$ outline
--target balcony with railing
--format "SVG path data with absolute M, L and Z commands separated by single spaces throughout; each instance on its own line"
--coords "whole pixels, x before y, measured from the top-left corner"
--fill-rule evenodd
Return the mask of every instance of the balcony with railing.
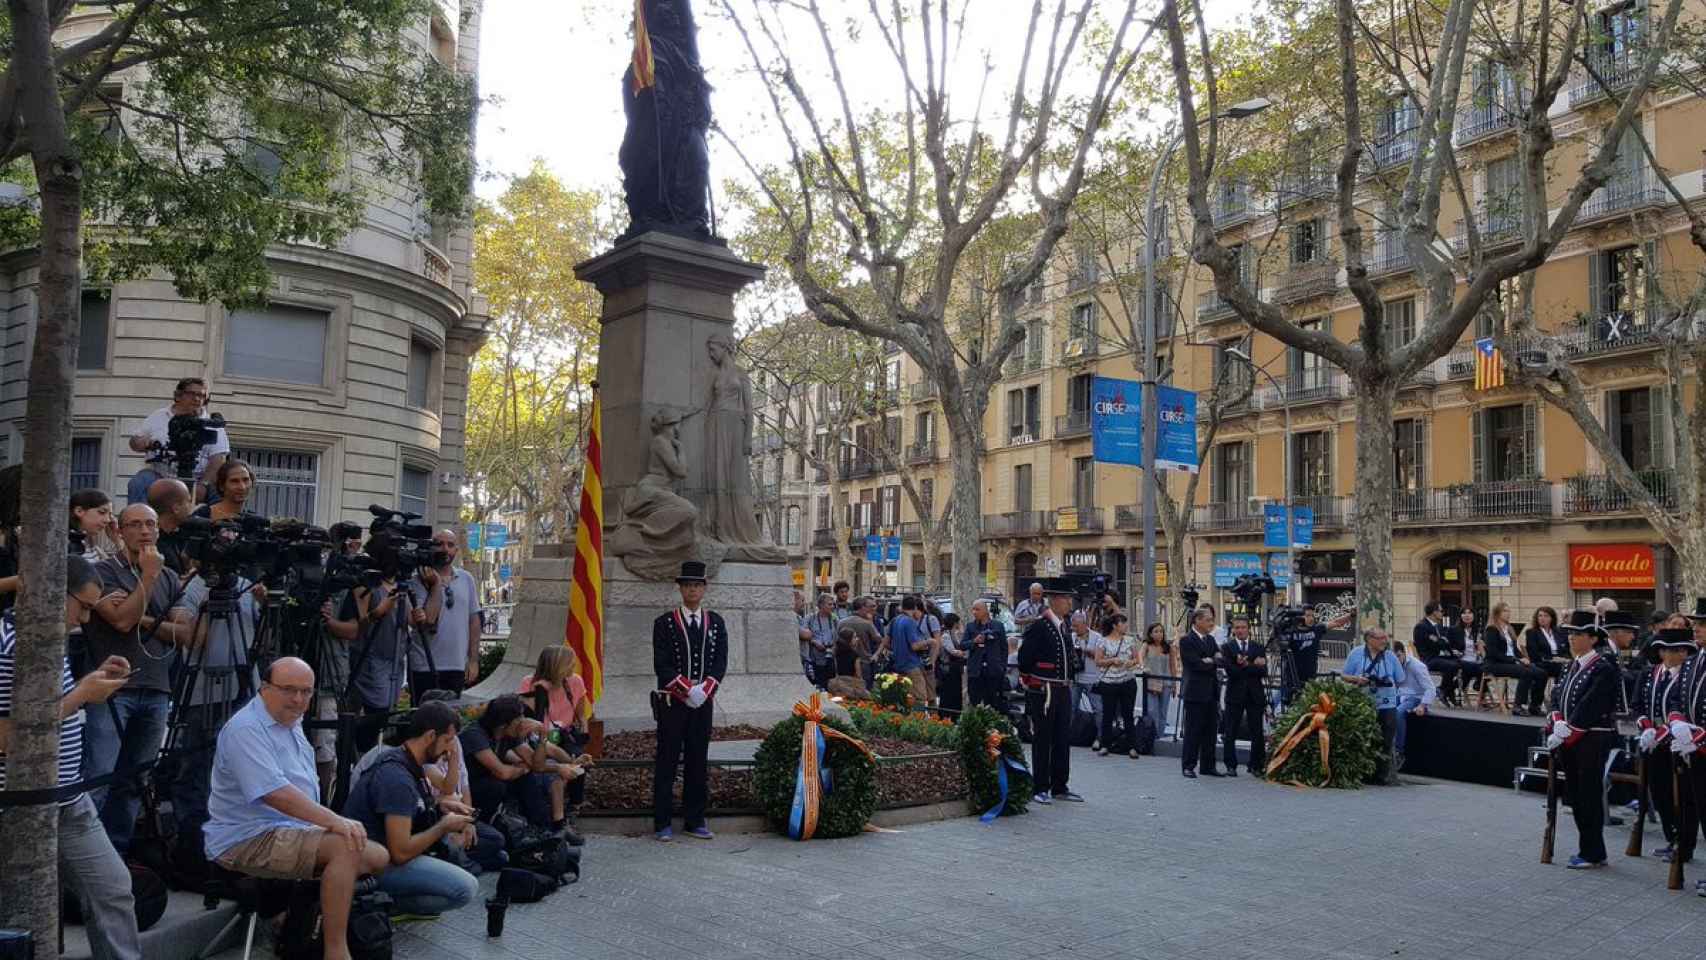
M 1445 358 L 1445 372 L 1447 380 L 1473 379 L 1475 373 L 1476 358 L 1477 352 L 1473 344 L 1455 347 Z
M 1098 356 L 1101 341 L 1099 335 L 1093 332 L 1079 331 L 1070 333 L 1059 343 L 1059 356 L 1064 363 L 1085 363 L 1094 361 Z
M 909 401 L 916 403 L 923 402 L 935 399 L 940 395 L 936 382 L 927 380 L 921 380 L 909 384 L 907 389 Z
M 1348 381 L 1341 369 L 1329 366 L 1295 370 L 1277 378 L 1274 384 L 1266 384 L 1256 390 L 1252 401 L 1258 409 L 1268 410 L 1341 400 L 1348 395 Z
M 1243 183 L 1224 184 L 1214 197 L 1212 208 L 1213 224 L 1216 230 L 1224 230 L 1248 222 L 1255 212 L 1248 185 Z
M 1257 530 L 1262 522 L 1261 504 L 1239 499 L 1235 502 L 1214 502 L 1198 506 L 1193 509 L 1192 528 L 1207 533 L 1222 533 Z
M 1632 47 L 1618 50 L 1600 50 L 1589 52 L 1585 58 L 1586 64 L 1569 91 L 1570 107 L 1574 109 L 1612 93 L 1619 93 L 1632 85 L 1640 71 L 1643 61 L 1641 51 Z
M 1563 510 L 1566 515 L 1595 515 L 1636 512 L 1636 498 L 1627 491 L 1608 473 L 1578 474 L 1566 479 Z M 1667 512 L 1677 510 L 1678 496 L 1675 470 L 1666 468 L 1654 468 L 1635 472 L 1642 486 Z
M 1104 512 L 1100 507 L 1086 506 L 1068 506 L 1059 508 L 1055 511 L 1053 521 L 1053 532 L 1057 535 L 1071 535 L 1096 534 L 1104 531 Z
M 1672 332 L 1661 308 L 1655 304 L 1641 309 L 1614 311 L 1579 318 L 1566 323 L 1555 335 L 1569 359 L 1580 359 L 1654 348 L 1663 343 Z M 1689 325 L 1683 322 L 1677 332 L 1687 329 Z
M 911 521 L 900 524 L 900 536 L 903 542 L 910 543 L 922 543 L 922 524 L 918 521 Z
M 1062 439 L 1087 435 L 1090 431 L 1090 413 L 1088 409 L 1070 411 L 1065 414 L 1056 416 L 1054 422 L 1054 431 L 1056 439 Z
M 1142 511 L 1141 504 L 1124 504 L 1114 506 L 1114 529 L 1118 531 L 1142 531 Z M 1161 529 L 1158 518 L 1157 523 L 1157 530 Z
M 1394 276 L 1410 272 L 1413 268 L 1409 254 L 1401 237 L 1396 235 L 1382 235 L 1364 264 L 1370 279 Z
M 1460 484 L 1444 488 L 1396 492 L 1394 498 L 1394 523 L 1401 525 L 1414 525 L 1465 522 L 1513 521 L 1532 521 L 1548 519 L 1554 515 L 1553 484 L 1543 480 L 1510 480 Z
M 1300 163 L 1280 177 L 1276 199 L 1279 206 L 1283 207 L 1307 201 L 1331 196 L 1336 189 L 1336 172 L 1332 166 L 1324 163 Z
M 1519 101 L 1513 93 L 1501 98 L 1490 98 L 1482 102 L 1473 103 L 1458 110 L 1455 121 L 1453 139 L 1454 145 L 1459 147 L 1515 129 L 1519 120 L 1518 107 Z
M 1005 371 L 1007 376 L 1011 377 L 1033 372 L 1040 370 L 1043 365 L 1043 351 L 1040 344 L 1033 349 L 1026 350 L 1022 352 L 1016 351 L 1006 360 Z
M 1312 262 L 1294 265 L 1281 276 L 1271 298 L 1277 303 L 1292 303 L 1332 294 L 1338 287 L 1338 264 L 1328 260 L 1317 260 Z
M 1291 498 L 1291 505 L 1294 509 L 1309 508 L 1313 513 L 1315 531 L 1342 530 L 1348 525 L 1350 517 L 1354 515 L 1353 503 L 1354 499 L 1349 497 L 1328 495 L 1304 495 Z
M 1399 115 L 1406 125 L 1404 129 L 1384 134 L 1375 140 L 1371 153 L 1376 167 L 1382 169 L 1394 167 L 1410 161 L 1418 152 L 1420 141 L 1419 117 L 1411 111 Z
M 1232 305 L 1221 297 L 1217 289 L 1212 287 L 1198 294 L 1196 312 L 1198 322 L 1212 322 L 1236 317 L 1236 313 Z
M 982 537 L 986 539 L 1033 537 L 1045 535 L 1052 532 L 1054 515 L 1053 511 L 1038 511 L 1034 510 L 982 515 Z
M 1644 210 L 1662 207 L 1668 203 L 1668 194 L 1651 173 L 1644 168 L 1617 176 L 1593 192 L 1581 206 L 1576 224 L 1583 225 Z
M 813 533 L 811 544 L 814 549 L 834 549 L 836 546 L 834 530 L 830 528 L 817 528 Z
M 1496 209 L 1487 209 L 1485 205 L 1476 213 L 1475 224 L 1478 242 L 1483 253 L 1508 247 L 1520 242 L 1522 238 L 1522 218 L 1519 210 L 1509 209 L 1516 205 L 1512 202 L 1498 204 Z M 1460 218 L 1456 221 L 1457 233 L 1451 240 L 1452 247 L 1458 255 L 1467 255 L 1470 243 L 1465 219 Z
M 908 463 L 914 465 L 930 463 L 939 459 L 939 449 L 935 438 L 923 438 L 915 441 L 907 447 L 905 455 Z
M 877 458 L 869 454 L 860 454 L 842 462 L 842 476 L 847 479 L 855 479 L 873 476 L 881 471 L 881 465 Z

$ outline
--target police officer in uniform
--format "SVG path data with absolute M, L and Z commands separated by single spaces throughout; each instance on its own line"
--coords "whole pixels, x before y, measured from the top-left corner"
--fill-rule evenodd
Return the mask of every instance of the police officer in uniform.
M 1023 631 L 1018 660 L 1021 682 L 1026 689 L 1026 711 L 1033 720 L 1032 773 L 1036 792 L 1033 801 L 1046 806 L 1055 800 L 1082 802 L 1084 798 L 1069 789 L 1071 720 L 1073 712 L 1072 684 L 1077 671 L 1076 657 L 1082 656 L 1073 647 L 1068 619 L 1074 596 L 1070 584 L 1053 577 L 1043 585 L 1047 607 Z
M 1641 677 L 1634 709 L 1639 715 L 1637 744 L 1647 766 L 1648 802 L 1657 810 L 1667 846 L 1654 854 L 1667 862 L 1677 854 L 1679 820 L 1691 835 L 1695 828 L 1691 817 L 1679 817 L 1672 803 L 1672 780 L 1678 764 L 1670 749 L 1669 717 L 1680 711 L 1683 699 L 1682 670 L 1694 648 L 1691 631 L 1686 629 L 1659 629 L 1648 643 L 1660 658 L 1661 664 L 1646 668 Z M 1691 843 L 1683 853 L 1685 863 L 1692 850 Z
M 1604 867 L 1607 857 L 1603 833 L 1605 821 L 1604 768 L 1616 735 L 1615 720 L 1622 688 L 1621 672 L 1610 656 L 1596 647 L 1604 632 L 1589 619 L 1577 618 L 1562 628 L 1568 635 L 1572 659 L 1554 687 L 1546 743 L 1564 772 L 1571 810 L 1579 835 L 1578 853 L 1567 863 L 1571 870 Z
M 654 827 L 658 841 L 672 841 L 672 796 L 676 766 L 685 750 L 682 805 L 684 831 L 693 838 L 712 839 L 706 820 L 708 793 L 708 749 L 712 727 L 712 700 L 726 671 L 729 641 L 723 618 L 702 606 L 707 587 L 705 563 L 695 561 L 684 562 L 677 580 L 682 600 L 681 605 L 653 620 L 653 650 L 657 689 L 652 693 L 654 715 L 658 722 L 657 748 L 654 771 Z

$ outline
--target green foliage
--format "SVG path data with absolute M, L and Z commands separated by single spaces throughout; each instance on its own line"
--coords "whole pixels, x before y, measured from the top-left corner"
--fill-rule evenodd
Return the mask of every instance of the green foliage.
M 952 722 L 925 712 L 901 713 L 870 702 L 852 702 L 844 705 L 860 733 L 868 737 L 889 737 L 924 744 L 946 750 L 957 750 L 959 745 L 958 727 Z
M 877 806 L 876 763 L 862 751 L 836 738 L 826 737 L 825 762 L 832 773 L 833 789 L 821 797 L 815 838 L 839 838 L 860 834 Z M 755 754 L 753 788 L 760 806 L 774 825 L 785 834 L 794 795 L 805 720 L 792 714 L 774 727 Z M 825 717 L 821 724 L 855 736 L 857 731 L 848 723 L 835 717 Z
M 1329 696 L 1336 706 L 1326 725 L 1330 740 L 1330 778 L 1322 777 L 1319 738 L 1314 733 L 1300 741 L 1283 765 L 1269 777 L 1272 781 L 1344 789 L 1358 789 L 1374 773 L 1385 748 L 1372 699 L 1359 688 L 1334 678 L 1311 681 L 1277 720 L 1268 749 L 1268 756 L 1273 757 L 1280 743 L 1297 722 L 1316 705 L 1321 694 Z
M 986 744 L 990 731 L 998 731 L 1002 734 L 1001 753 L 1024 764 L 1025 758 L 1021 743 L 1010 722 L 987 705 L 979 705 L 962 713 L 959 720 L 959 750 L 969 788 L 968 801 L 974 814 L 981 814 L 993 808 L 1000 799 L 996 762 L 988 756 Z M 1025 813 L 1034 788 L 1030 775 L 1009 769 L 1009 792 L 1003 816 Z
M 502 663 L 507 653 L 508 641 L 498 641 L 481 645 L 479 663 L 479 681 L 483 681 L 487 677 Z
M 877 702 L 883 706 L 902 713 L 910 712 L 912 705 L 911 680 L 905 676 L 893 673 L 878 674 L 874 679 L 874 691 Z

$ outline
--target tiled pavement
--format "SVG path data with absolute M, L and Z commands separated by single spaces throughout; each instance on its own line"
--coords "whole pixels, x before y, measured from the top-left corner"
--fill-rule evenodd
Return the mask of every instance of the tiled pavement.
M 1706 898 L 1666 891 L 1663 865 L 1625 859 L 1622 828 L 1610 829 L 1611 868 L 1583 874 L 1565 870 L 1575 836 L 1566 811 L 1561 819 L 1555 866 L 1538 864 L 1543 805 L 1537 797 L 1494 788 L 1428 782 L 1354 792 L 1308 791 L 1240 779 L 1185 781 L 1172 758 L 1096 758 L 1076 750 L 1072 783 L 1090 802 L 1055 805 L 985 827 L 969 817 L 846 840 L 796 843 L 774 836 L 723 836 L 709 843 L 594 837 L 585 852 L 583 881 L 540 904 L 511 906 L 502 940 L 487 940 L 482 904 L 432 922 L 408 924 L 398 938 L 396 956 L 410 960 L 564 957 L 576 960 L 870 958 L 1264 958 L 1487 958 L 1491 960 L 1706 957 Z

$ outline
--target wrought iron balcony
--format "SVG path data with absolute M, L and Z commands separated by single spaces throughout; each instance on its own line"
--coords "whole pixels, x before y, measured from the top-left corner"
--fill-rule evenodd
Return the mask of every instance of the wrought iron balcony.
M 1023 353 L 1015 353 L 1010 355 L 1006 363 L 1006 375 L 1012 377 L 1039 370 L 1043 367 L 1043 356 L 1040 347 L 1034 350 Z
M 1482 251 L 1486 252 L 1506 248 L 1522 241 L 1522 219 L 1519 211 L 1502 210 L 1492 211 L 1484 209 L 1476 213 L 1475 223 Z M 1452 238 L 1451 245 L 1459 256 L 1469 253 L 1469 240 L 1465 220 L 1460 218 L 1457 222 L 1457 235 Z
M 868 477 L 881 472 L 881 465 L 875 457 L 868 454 L 860 454 L 843 463 L 842 476 L 848 479 Z
M 1310 164 L 1287 172 L 1280 180 L 1277 199 L 1278 205 L 1283 207 L 1310 200 L 1331 196 L 1336 189 L 1336 174 L 1333 168 L 1325 164 Z
M 1636 512 L 1635 499 L 1608 473 L 1572 475 L 1565 483 L 1564 513 L 1568 515 L 1592 515 Z M 1675 470 L 1667 468 L 1640 470 L 1636 475 L 1645 489 L 1668 511 L 1677 510 L 1678 498 Z
M 922 543 L 922 524 L 916 520 L 909 522 L 903 522 L 900 526 L 900 536 L 903 542 L 912 543 Z
M 1460 147 L 1516 128 L 1519 117 L 1514 107 L 1519 101 L 1511 93 L 1506 100 L 1493 99 L 1485 103 L 1469 105 L 1458 110 L 1454 126 L 1453 144 Z
M 1235 317 L 1236 313 L 1232 305 L 1221 297 L 1217 289 L 1211 288 L 1198 294 L 1196 312 L 1199 322 L 1211 322 Z
M 1261 505 L 1243 499 L 1235 502 L 1216 502 L 1194 507 L 1192 525 L 1195 529 L 1205 532 L 1232 532 L 1258 529 L 1262 521 Z
M 1328 366 L 1293 371 L 1276 379 L 1277 391 L 1274 385 L 1264 385 L 1255 392 L 1253 403 L 1258 409 L 1271 410 L 1343 399 L 1348 393 L 1348 382 L 1342 370 Z
M 922 380 L 908 384 L 908 395 L 911 402 L 923 402 L 937 398 L 939 394 L 938 388 L 935 382 L 927 380 Z
M 1419 118 L 1412 116 L 1409 119 L 1411 125 L 1406 129 L 1389 134 L 1375 143 L 1371 152 L 1376 168 L 1390 168 L 1410 161 L 1417 153 L 1420 140 Z
M 1590 52 L 1585 58 L 1588 69 L 1583 70 L 1576 83 L 1569 90 L 1570 107 L 1574 109 L 1594 101 L 1610 93 L 1619 93 L 1632 85 L 1640 70 L 1643 58 L 1639 49 L 1626 49 L 1614 51 L 1599 50 Z
M 982 537 L 986 539 L 1032 537 L 1041 536 L 1052 532 L 1054 513 L 1050 511 L 1038 511 L 1034 510 L 982 515 Z
M 1475 376 L 1476 352 L 1474 344 L 1454 348 L 1445 359 L 1447 380 L 1471 379 Z
M 906 452 L 906 459 L 908 463 L 913 465 L 929 463 L 939 459 L 938 446 L 934 438 L 927 438 L 922 440 L 918 440 L 908 446 Z
M 1325 260 L 1319 260 L 1313 262 L 1295 265 L 1282 276 L 1271 298 L 1278 303 L 1292 303 L 1332 294 L 1338 287 L 1337 273 L 1339 264 Z
M 1059 439 L 1087 435 L 1090 430 L 1090 413 L 1088 409 L 1070 411 L 1066 414 L 1056 416 L 1054 421 L 1055 437 Z
M 1409 254 L 1402 242 L 1396 239 L 1383 239 L 1376 246 L 1374 252 L 1366 260 L 1367 275 L 1371 278 L 1388 277 L 1410 272 L 1413 268 Z
M 1072 535 L 1101 533 L 1104 529 L 1104 515 L 1101 508 L 1090 506 L 1081 507 L 1070 506 L 1056 509 L 1053 520 L 1053 532 L 1058 535 Z
M 1224 230 L 1248 222 L 1254 214 L 1254 207 L 1248 186 L 1242 183 L 1224 185 L 1215 195 L 1212 212 L 1214 226 L 1216 230 Z
M 1645 169 L 1636 173 L 1614 178 L 1592 193 L 1581 207 L 1576 223 L 1582 225 L 1639 211 L 1665 206 L 1669 200 L 1668 194 Z
M 1394 523 L 1404 525 L 1491 521 L 1527 521 L 1548 519 L 1553 516 L 1553 484 L 1543 480 L 1510 480 L 1460 484 L 1449 487 L 1414 491 L 1397 491 L 1394 501 Z
M 819 528 L 813 531 L 812 547 L 816 549 L 833 549 L 836 545 L 834 530 L 830 528 Z
M 1119 531 L 1141 531 L 1142 511 L 1141 504 L 1127 504 L 1114 506 L 1115 529 Z M 1159 530 L 1159 521 L 1156 526 Z
M 1354 515 L 1354 498 L 1328 495 L 1307 495 L 1291 497 L 1292 508 L 1307 508 L 1313 511 L 1314 527 L 1317 531 L 1345 529 L 1350 517 Z
M 1093 361 L 1098 355 L 1101 341 L 1098 334 L 1091 332 L 1079 332 L 1070 334 L 1059 343 L 1059 355 L 1062 361 L 1068 363 Z

